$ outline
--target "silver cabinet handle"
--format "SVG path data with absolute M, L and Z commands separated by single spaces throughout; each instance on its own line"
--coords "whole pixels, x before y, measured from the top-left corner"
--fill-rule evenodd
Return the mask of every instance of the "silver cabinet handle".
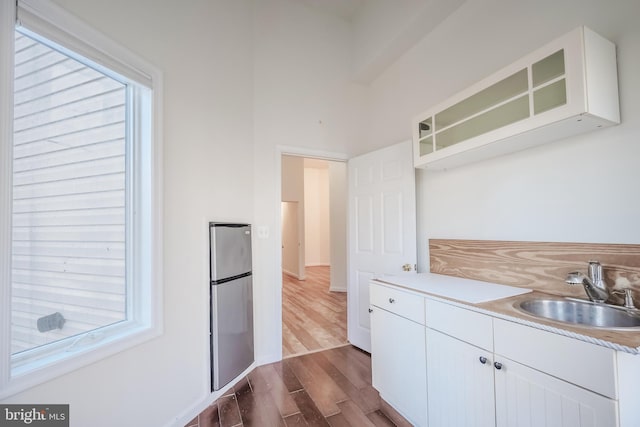
M 484 365 L 485 364 L 487 363 L 487 358 L 483 356 L 480 356 L 479 359 L 480 363 Z
M 389 303 L 395 303 L 395 299 L 391 298 L 389 298 Z
M 502 363 L 498 362 L 494 362 L 494 365 L 495 369 L 500 370 L 501 370 L 503 366 Z

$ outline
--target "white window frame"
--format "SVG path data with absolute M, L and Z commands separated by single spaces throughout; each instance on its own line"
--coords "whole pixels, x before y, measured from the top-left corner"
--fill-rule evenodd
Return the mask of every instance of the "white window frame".
M 0 399 L 24 390 L 137 345 L 162 334 L 163 254 L 162 217 L 162 74 L 157 68 L 95 30 L 49 0 L 18 0 L 17 4 L 12 1 L 0 1 L 0 101 L 4 104 L 0 109 Z M 134 227 L 127 227 L 127 238 L 135 242 L 126 263 L 134 267 L 127 270 L 127 279 L 133 285 L 127 289 L 127 312 L 130 318 L 123 322 L 88 332 L 74 339 L 74 345 L 66 344 L 66 351 L 57 351 L 12 370 L 11 343 L 11 252 L 12 237 L 11 222 L 12 201 L 13 91 L 14 33 L 18 20 L 23 15 L 28 21 L 27 28 L 61 46 L 88 58 L 96 66 L 111 70 L 150 89 L 151 97 L 133 97 L 131 105 L 134 117 L 148 124 L 136 138 L 148 139 L 148 144 L 135 144 L 131 162 L 132 179 L 137 183 L 130 192 L 128 203 L 132 203 L 134 214 L 126 218 Z M 152 105 L 137 105 L 136 100 L 147 101 Z

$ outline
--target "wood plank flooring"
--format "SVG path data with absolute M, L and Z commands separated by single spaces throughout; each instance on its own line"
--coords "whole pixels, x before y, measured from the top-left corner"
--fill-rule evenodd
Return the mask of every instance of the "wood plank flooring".
M 371 364 L 370 355 L 351 346 L 347 345 L 327 350 L 289 358 L 282 361 L 256 368 L 247 376 L 234 385 L 228 394 L 220 398 L 190 422 L 186 427 L 279 426 L 366 426 L 404 426 L 411 425 L 395 413 L 388 414 L 398 423 L 393 423 L 380 408 L 387 408 L 371 385 Z
M 315 266 L 305 268 L 306 280 L 300 281 L 291 276 L 283 274 L 283 293 L 282 297 L 283 305 L 283 357 L 334 347 L 347 343 L 347 297 L 346 292 L 329 292 L 330 274 L 330 268 L 326 266 Z

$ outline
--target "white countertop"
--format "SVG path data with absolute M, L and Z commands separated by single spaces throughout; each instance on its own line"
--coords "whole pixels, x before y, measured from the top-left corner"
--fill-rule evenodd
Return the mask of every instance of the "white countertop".
M 401 286 L 421 292 L 426 292 L 434 295 L 474 304 L 502 299 L 531 292 L 531 289 L 521 288 L 480 281 L 430 273 L 420 273 L 422 274 L 385 275 L 377 278 L 377 280 L 388 283 Z
M 521 298 L 517 296 L 532 292 L 539 298 L 561 298 L 561 297 L 527 289 L 456 277 L 430 273 L 408 273 L 396 275 L 386 275 L 373 279 L 379 282 L 411 291 L 423 294 L 450 304 L 539 329 L 632 354 L 640 354 L 640 337 L 636 331 L 602 330 L 559 323 L 551 320 L 534 318 L 530 316 L 525 316 L 513 308 L 513 304 Z

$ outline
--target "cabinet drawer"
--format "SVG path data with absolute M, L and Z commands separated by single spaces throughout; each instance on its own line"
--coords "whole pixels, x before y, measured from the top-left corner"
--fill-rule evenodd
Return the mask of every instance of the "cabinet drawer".
M 533 368 L 613 399 L 617 399 L 616 384 L 615 351 L 604 347 L 500 319 L 494 319 L 494 341 L 496 357 L 503 356 Z
M 425 324 L 424 319 L 424 297 L 397 289 L 375 283 L 371 283 L 370 288 L 370 304 L 379 307 L 423 325 Z
M 437 301 L 426 299 L 425 306 L 426 326 L 430 328 L 444 333 L 488 351 L 493 351 L 493 339 L 492 318 L 482 314 Z

